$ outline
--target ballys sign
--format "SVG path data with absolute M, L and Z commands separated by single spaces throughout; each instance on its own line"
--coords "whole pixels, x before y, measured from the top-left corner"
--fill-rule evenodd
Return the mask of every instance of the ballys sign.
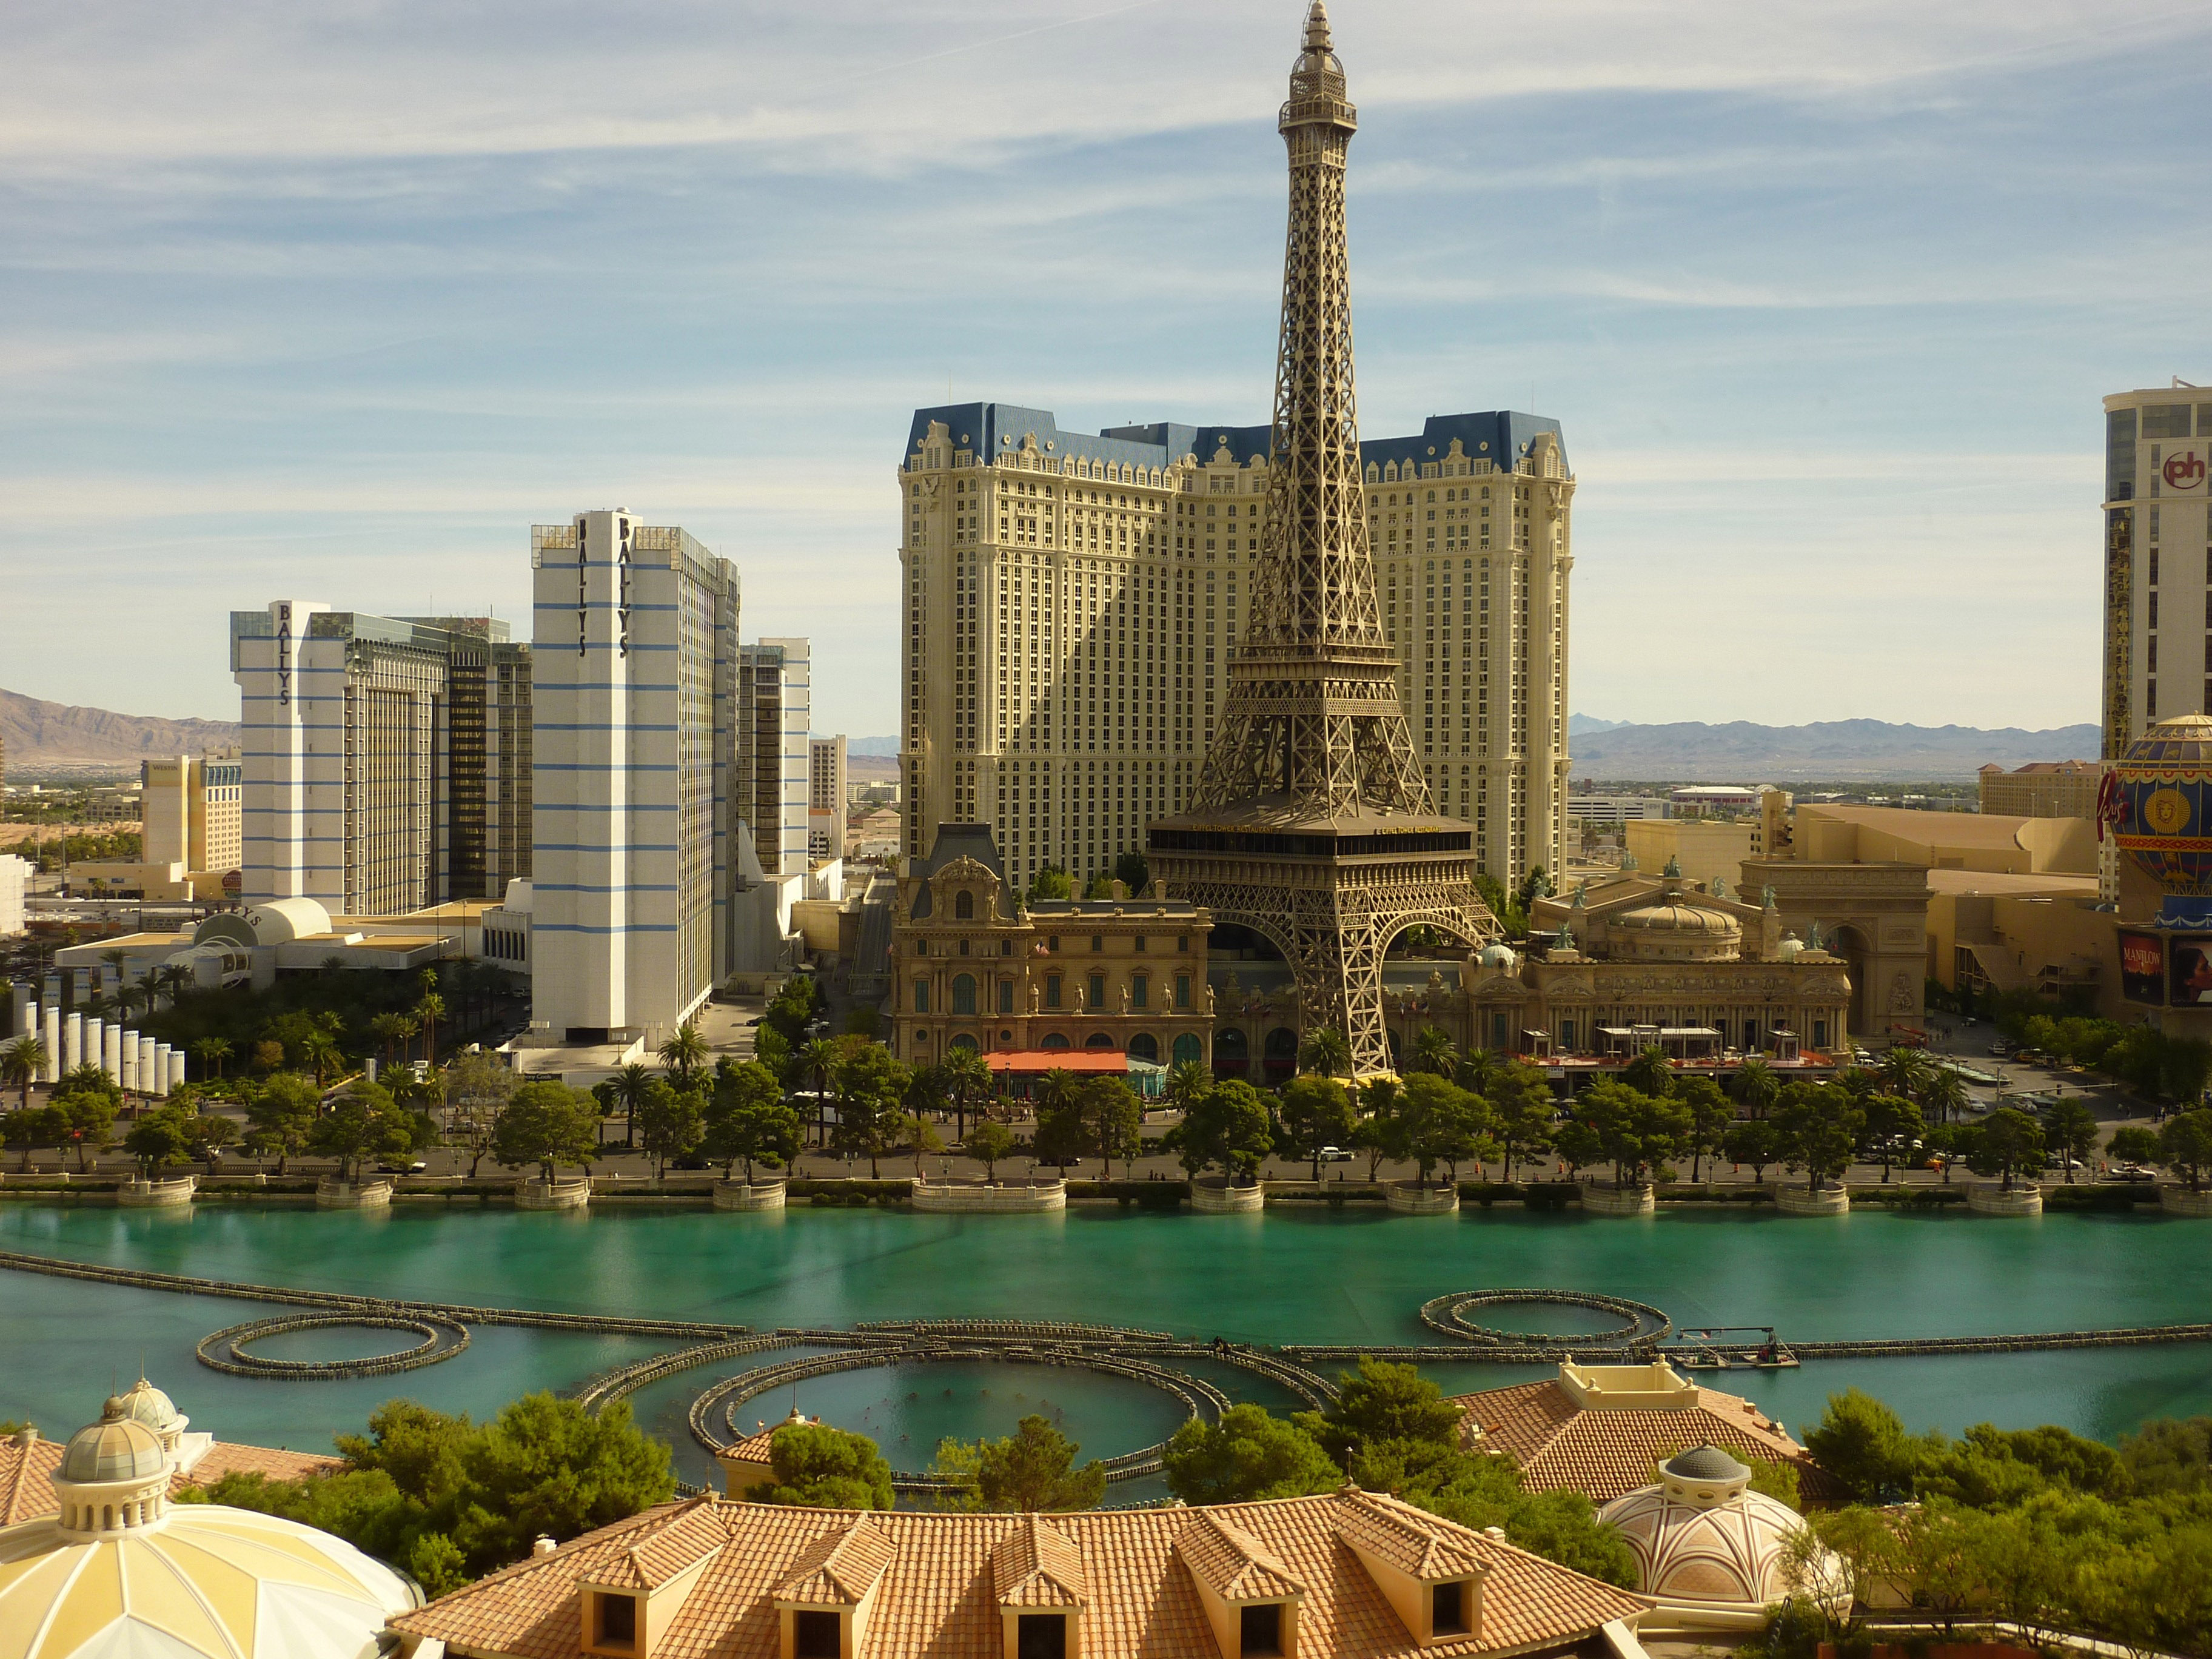
M 2169 493 L 2191 493 L 2203 489 L 2207 480 L 2208 466 L 2204 450 L 2193 447 L 2177 449 L 2166 455 L 2160 465 L 2160 475 L 2166 491 Z

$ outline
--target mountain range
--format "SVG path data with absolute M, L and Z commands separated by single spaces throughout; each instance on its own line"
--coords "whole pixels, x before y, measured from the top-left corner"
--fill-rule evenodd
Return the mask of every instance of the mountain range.
M 1778 727 L 1747 722 L 1613 723 L 1577 715 L 1569 720 L 1572 776 L 1577 779 L 1748 784 L 1764 780 L 1944 781 L 1971 780 L 1984 765 L 1994 763 L 2010 769 L 2032 762 L 2094 759 L 2100 754 L 2100 729 L 2088 723 L 2039 731 L 1917 726 L 1861 719 Z
M 39 770 L 130 772 L 143 760 L 164 756 L 195 755 L 237 744 L 241 727 L 232 722 L 133 715 L 44 701 L 0 689 L 0 738 L 9 773 L 19 775 Z

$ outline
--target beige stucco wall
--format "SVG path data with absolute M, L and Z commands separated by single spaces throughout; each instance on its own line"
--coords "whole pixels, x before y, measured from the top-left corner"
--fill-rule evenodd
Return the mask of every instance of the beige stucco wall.
M 1637 858 L 1642 873 L 1659 874 L 1670 858 L 1679 858 L 1684 879 L 1707 887 L 1717 879 L 1726 882 L 1732 892 L 1740 877 L 1741 861 L 1759 853 L 1756 822 L 1749 819 L 1735 822 L 1707 822 L 1674 820 L 1629 820 L 1622 826 L 1626 849 Z

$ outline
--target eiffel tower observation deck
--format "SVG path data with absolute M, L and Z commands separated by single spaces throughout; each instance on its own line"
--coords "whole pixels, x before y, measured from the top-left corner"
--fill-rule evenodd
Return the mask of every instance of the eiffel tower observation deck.
M 1306 1032 L 1333 1025 L 1346 1037 L 1356 1078 L 1393 1070 L 1382 1011 L 1382 963 L 1390 940 L 1415 925 L 1437 929 L 1475 949 L 1500 931 L 1475 889 L 1472 825 L 1436 814 L 1398 696 L 1394 656 L 1379 615 L 1360 483 L 1345 206 L 1346 153 L 1357 121 L 1322 0 L 1313 0 L 1279 124 L 1289 149 L 1290 197 L 1265 532 L 1249 631 L 1229 666 L 1224 715 L 1187 813 L 1148 826 L 1149 865 L 1164 889 L 1272 942 L 1294 970 Z

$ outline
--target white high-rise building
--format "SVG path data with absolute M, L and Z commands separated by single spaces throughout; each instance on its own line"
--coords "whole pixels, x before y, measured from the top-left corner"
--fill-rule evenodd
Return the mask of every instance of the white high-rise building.
M 810 869 L 809 811 L 811 787 L 810 642 L 805 638 L 763 638 L 757 644 L 741 647 L 738 681 L 738 816 L 751 832 L 753 849 L 763 875 L 772 878 L 804 877 Z
M 580 514 L 571 524 L 533 527 L 535 840 L 532 924 L 533 1026 L 560 1042 L 657 1044 L 694 1012 L 731 966 L 738 584 L 735 569 L 678 527 L 649 526 L 622 509 Z
M 847 836 L 848 783 L 847 737 L 839 734 L 828 738 L 817 738 L 811 740 L 809 834 L 811 855 L 817 861 L 842 858 L 847 849 Z
M 449 899 L 496 897 L 510 878 L 530 876 L 530 680 L 527 647 L 510 641 L 507 623 L 487 618 L 407 618 L 337 611 L 320 602 L 280 599 L 261 610 L 231 613 L 231 670 L 240 689 L 243 733 L 238 782 L 241 896 L 247 904 L 288 897 L 313 897 L 333 915 L 391 915 Z
M 2112 761 L 2155 722 L 2186 714 L 2212 712 L 2212 521 L 2208 521 L 2208 472 L 2212 472 L 2212 391 L 2177 380 L 2172 387 L 2115 393 L 2104 398 L 2107 431 L 2105 516 L 2106 606 L 2102 758 Z

